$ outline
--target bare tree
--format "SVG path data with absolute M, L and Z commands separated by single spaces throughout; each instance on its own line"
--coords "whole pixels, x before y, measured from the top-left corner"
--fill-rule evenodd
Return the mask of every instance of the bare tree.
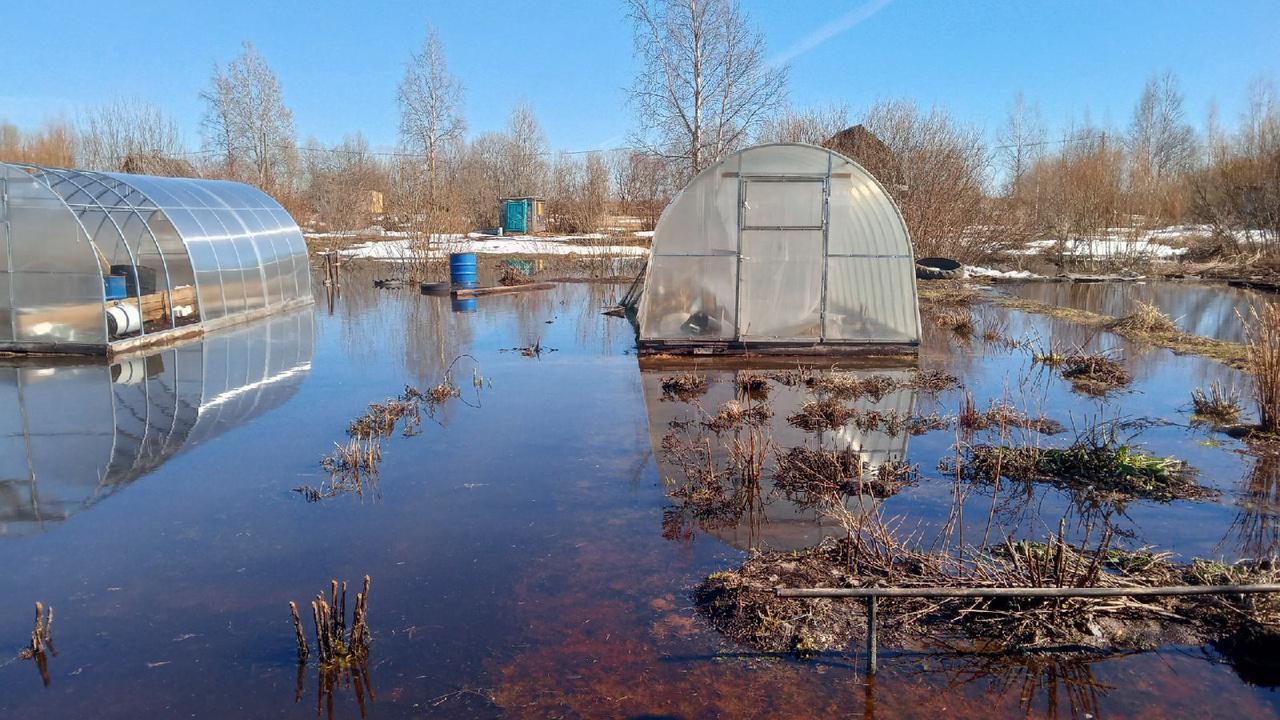
M 461 113 L 463 89 L 459 80 L 449 72 L 440 39 L 435 29 L 429 25 L 421 50 L 412 54 L 399 87 L 398 98 L 400 109 L 400 132 L 402 145 L 426 156 L 427 187 L 433 191 L 436 187 L 441 155 L 446 149 L 461 140 L 465 131 L 465 122 Z
M 634 48 L 642 66 L 630 93 L 639 123 L 639 142 L 652 152 L 683 161 L 689 177 L 725 156 L 749 137 L 751 132 L 785 101 L 787 68 L 771 66 L 766 60 L 763 36 L 751 27 L 737 0 L 627 0 L 634 27 Z
M 386 171 L 372 154 L 368 142 L 362 134 L 358 132 L 344 138 L 342 143 L 328 149 L 313 139 L 306 144 L 303 164 L 305 172 L 307 202 L 319 221 L 332 230 L 353 230 L 365 227 L 383 212 L 381 208 L 389 182 Z
M 1022 92 L 1018 91 L 1015 95 L 1008 112 L 1006 123 L 997 136 L 1000 145 L 997 149 L 1004 165 L 1006 195 L 1016 198 L 1022 194 L 1024 177 L 1033 164 L 1043 153 L 1045 138 L 1045 129 L 1037 106 L 1026 102 Z
M 1184 120 L 1184 101 L 1175 76 L 1170 72 L 1152 76 L 1147 80 L 1131 121 L 1128 140 L 1133 185 L 1143 188 L 1165 181 L 1190 169 L 1195 157 L 1196 145 L 1194 130 Z
M 660 156 L 633 150 L 615 154 L 611 162 L 615 194 L 622 212 L 632 214 L 640 218 L 642 229 L 647 230 L 653 229 L 662 210 L 675 191 L 675 182 L 670 160 Z
M 610 197 L 610 181 L 608 169 L 600 153 L 589 153 L 583 157 L 560 153 L 552 167 L 550 212 L 558 230 L 566 232 L 594 232 L 599 230 L 607 214 Z
M 24 132 L 11 123 L 0 121 L 0 161 L 21 162 L 58 167 L 73 167 L 76 163 L 76 134 L 74 129 L 65 119 L 56 118 L 45 121 L 37 132 Z
M 764 120 L 755 135 L 755 143 L 781 142 L 820 145 L 850 125 L 848 106 L 831 104 L 824 106 L 817 106 L 806 108 L 788 108 L 777 114 Z
M 271 193 L 291 190 L 299 166 L 292 112 L 285 105 L 279 79 L 250 41 L 245 41 L 241 55 L 223 68 L 215 66 L 210 85 L 201 95 L 207 106 L 204 122 L 206 148 L 217 152 L 221 159 L 220 171 L 228 177 L 246 180 Z
M 507 196 L 533 196 L 543 193 L 547 171 L 547 143 L 545 135 L 531 105 L 522 100 L 516 103 L 508 120 L 504 151 L 501 157 L 501 175 L 500 194 Z
M 136 169 L 146 159 L 166 159 L 177 163 L 186 150 L 177 123 L 156 106 L 138 98 L 121 98 L 88 110 L 79 118 L 78 147 L 78 161 L 82 168 L 106 171 L 121 171 L 127 163 Z

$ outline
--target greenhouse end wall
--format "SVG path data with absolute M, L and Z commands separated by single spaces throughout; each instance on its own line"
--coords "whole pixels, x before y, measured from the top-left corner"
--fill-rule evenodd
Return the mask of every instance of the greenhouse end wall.
M 244 321 L 312 302 L 309 261 L 301 232 L 285 210 L 263 192 L 244 184 L 225 181 L 91 172 L 26 165 L 0 164 L 0 350 L 23 352 L 116 352 L 192 335 L 217 326 Z
M 642 347 L 674 348 L 682 346 L 773 345 L 804 347 L 880 344 L 915 345 L 919 343 L 919 321 L 912 249 L 904 221 L 889 195 L 869 173 L 849 159 L 823 148 L 796 144 L 774 144 L 746 149 L 701 172 L 667 207 L 656 228 L 638 313 L 638 336 Z

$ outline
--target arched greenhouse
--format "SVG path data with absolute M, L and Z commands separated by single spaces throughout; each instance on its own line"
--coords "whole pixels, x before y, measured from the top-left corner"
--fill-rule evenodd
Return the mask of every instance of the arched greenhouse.
M 912 248 L 903 218 L 885 189 L 859 164 L 826 148 L 799 144 L 769 144 L 743 150 L 702 171 L 666 207 L 656 227 L 637 312 L 638 342 L 643 352 L 828 352 L 888 345 L 910 350 L 919 344 L 920 329 Z
M 307 252 L 300 230 L 286 211 L 264 192 L 237 182 L 94 172 L 0 163 L 0 351 L 110 354 L 202 334 L 206 330 L 253 319 L 312 302 Z

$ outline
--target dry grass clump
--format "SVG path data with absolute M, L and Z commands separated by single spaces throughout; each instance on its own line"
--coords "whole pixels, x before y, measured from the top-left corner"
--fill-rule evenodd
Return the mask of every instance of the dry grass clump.
M 1068 380 L 1076 391 L 1091 395 L 1100 396 L 1118 388 L 1126 386 L 1132 382 L 1132 376 L 1122 364 L 1104 354 L 1091 354 L 1078 352 L 1066 356 L 1057 361 L 1057 366 L 1063 378 Z
M 1254 395 L 1262 432 L 1273 434 L 1280 433 L 1280 304 L 1266 304 L 1260 313 L 1256 308 L 1251 309 L 1251 322 L 1245 323 L 1248 368 L 1254 377 Z
M 832 497 L 864 495 L 879 499 L 891 497 L 917 480 L 919 467 L 898 462 L 887 462 L 870 471 L 860 455 L 851 448 L 839 451 L 798 446 L 777 455 L 777 468 L 773 476 L 775 486 L 785 494 L 787 498 L 801 505 L 812 506 Z
M 852 374 L 830 372 L 832 373 L 814 373 L 804 380 L 805 385 L 815 392 L 839 400 L 852 400 L 865 396 L 877 402 L 890 392 L 898 388 L 900 384 L 890 376 L 881 374 L 861 377 Z
M 1280 572 L 1272 563 L 1221 564 L 1197 560 L 1185 565 L 1173 564 L 1168 556 L 1144 550 L 1128 551 L 1111 548 L 1113 533 L 1105 530 L 1096 544 L 1066 542 L 1064 525 L 1044 542 L 1006 540 L 998 544 L 951 551 L 928 549 L 905 541 L 875 513 L 859 515 L 833 507 L 833 512 L 846 529 L 847 537 L 799 552 L 751 555 L 737 570 L 714 573 L 696 587 L 693 594 L 698 611 L 726 636 L 755 650 L 804 654 L 847 647 L 866 632 L 862 603 L 836 599 L 777 598 L 774 587 L 1139 587 L 1276 582 Z M 1078 646 L 1109 650 L 1144 649 L 1169 644 L 1196 644 L 1252 629 L 1273 634 L 1280 628 L 1280 600 L 1271 594 L 1140 598 L 902 598 L 882 602 L 879 632 L 883 644 L 968 640 L 993 644 L 1008 650 Z
M 744 404 L 734 400 L 730 400 L 721 405 L 716 415 L 701 423 L 707 428 L 717 433 L 740 428 L 745 424 L 760 426 L 767 424 L 773 413 L 769 405 L 762 403 L 750 403 Z
M 1195 388 L 1192 393 L 1192 405 L 1195 418 L 1220 425 L 1228 425 L 1237 422 L 1242 412 L 1240 393 L 1233 387 L 1226 387 L 1218 380 L 1211 383 L 1208 395 L 1200 388 Z
M 681 373 L 673 376 L 666 376 L 661 379 L 661 385 L 664 395 L 686 402 L 705 393 L 709 386 L 708 378 L 704 375 L 693 373 Z
M 769 377 L 763 374 L 753 373 L 743 373 L 738 376 L 736 380 L 739 390 L 744 394 L 750 397 L 761 400 L 766 399 L 770 391 L 770 386 Z
M 905 423 L 904 428 L 910 435 L 916 436 L 938 430 L 944 430 L 951 427 L 951 419 L 940 416 L 935 412 L 928 415 L 914 415 L 908 418 Z
M 1155 305 L 1141 301 L 1136 301 L 1135 308 L 1133 312 L 1111 323 L 1110 328 L 1118 332 L 1147 334 L 1156 333 L 1180 333 L 1180 329 L 1172 319 Z
M 939 369 L 927 369 L 916 371 L 911 380 L 901 386 L 934 394 L 946 391 L 960 386 L 960 381 L 956 376 Z
M 940 310 L 930 315 L 935 325 L 950 331 L 958 336 L 966 338 L 973 336 L 976 329 L 972 314 L 968 309 L 960 310 L 954 309 L 950 310 Z
M 1066 448 L 1011 447 L 990 445 L 973 445 L 963 452 L 956 462 L 943 461 L 940 469 L 972 481 L 996 483 L 1002 478 L 1020 482 L 1045 483 L 1071 493 L 1091 504 L 1121 504 L 1134 500 L 1151 500 L 1162 502 L 1205 499 L 1217 496 L 1218 492 L 1195 482 L 1195 470 L 1176 458 L 1149 455 L 1129 445 L 1089 438 L 1080 438 Z
M 967 394 L 962 400 L 956 422 L 960 429 L 971 433 L 995 428 L 1004 431 L 1008 429 L 1017 429 L 1033 431 L 1045 435 L 1053 435 L 1063 431 L 1064 427 L 1058 422 L 1043 416 L 1032 417 L 1005 401 L 989 401 L 986 409 L 979 412 L 971 394 Z
M 817 432 L 825 430 L 834 431 L 842 427 L 860 413 L 857 409 L 846 405 L 835 397 L 828 397 L 817 400 L 809 400 L 804 402 L 798 412 L 788 417 L 788 422 L 793 426 L 808 432 Z

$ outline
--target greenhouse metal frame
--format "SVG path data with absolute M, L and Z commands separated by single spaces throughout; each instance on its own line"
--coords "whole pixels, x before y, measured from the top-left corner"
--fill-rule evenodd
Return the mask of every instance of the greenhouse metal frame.
M 851 159 L 819 146 L 786 143 L 756 146 L 735 153 L 698 174 L 667 206 L 657 224 L 635 316 L 641 352 L 709 353 L 751 351 L 791 353 L 830 353 L 854 351 L 913 351 L 919 345 L 920 327 L 912 248 L 906 225 L 892 198 L 874 177 Z
M 312 302 L 310 270 L 303 234 L 283 207 L 262 191 L 241 183 L 218 180 L 145 176 L 0 163 L 0 352 L 111 354 L 199 335 L 208 330 L 253 319 Z

